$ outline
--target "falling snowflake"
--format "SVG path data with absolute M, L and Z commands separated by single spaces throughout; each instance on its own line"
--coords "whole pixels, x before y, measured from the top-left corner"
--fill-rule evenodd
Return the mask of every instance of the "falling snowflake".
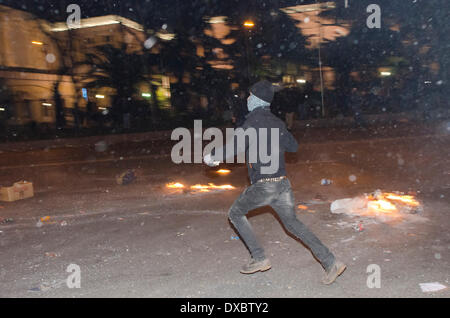
M 54 54 L 50 53 L 46 55 L 46 61 L 49 63 L 54 63 L 56 60 L 56 56 Z

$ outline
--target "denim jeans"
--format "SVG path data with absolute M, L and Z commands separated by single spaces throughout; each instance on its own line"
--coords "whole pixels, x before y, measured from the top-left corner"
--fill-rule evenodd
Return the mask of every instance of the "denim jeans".
M 296 218 L 294 197 L 291 189 L 291 185 L 288 179 L 282 179 L 284 180 L 272 182 L 257 182 L 248 187 L 244 191 L 233 204 L 229 211 L 229 219 L 236 229 L 240 237 L 244 242 L 249 250 L 253 259 L 257 260 L 261 260 L 265 259 L 264 250 L 257 240 L 250 225 L 246 216 L 249 211 L 256 208 L 269 205 L 275 210 L 286 229 L 289 232 L 302 241 L 319 261 L 326 271 L 334 264 L 335 257 L 323 243 L 300 221 Z

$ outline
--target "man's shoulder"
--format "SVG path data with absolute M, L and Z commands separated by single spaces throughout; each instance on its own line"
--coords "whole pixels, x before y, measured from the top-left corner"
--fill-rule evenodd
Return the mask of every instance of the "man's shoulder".
M 241 127 L 245 130 L 245 129 L 252 128 L 273 128 L 286 129 L 286 125 L 285 124 L 282 120 L 272 113 L 271 112 L 267 112 L 267 113 L 263 115 L 259 114 L 255 116 L 248 117 Z
M 271 112 L 268 112 L 267 117 L 268 125 L 275 128 L 279 127 L 280 128 L 285 127 L 285 122 L 281 119 Z

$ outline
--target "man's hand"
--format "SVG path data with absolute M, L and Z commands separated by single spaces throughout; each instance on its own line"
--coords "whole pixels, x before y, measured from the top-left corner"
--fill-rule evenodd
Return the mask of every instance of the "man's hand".
M 211 156 L 211 154 L 206 155 L 203 159 L 204 163 L 211 167 L 215 167 L 219 165 L 220 163 L 220 161 L 214 161 Z

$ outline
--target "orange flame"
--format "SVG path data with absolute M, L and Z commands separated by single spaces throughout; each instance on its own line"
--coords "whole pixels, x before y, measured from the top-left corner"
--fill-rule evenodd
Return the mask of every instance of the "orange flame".
M 369 201 L 368 203 L 368 207 L 369 211 L 376 212 L 391 213 L 396 212 L 398 211 L 395 205 L 385 200 L 376 200 L 374 201 Z
M 176 182 L 177 183 L 173 182 L 166 185 L 167 188 L 181 189 L 185 187 L 183 184 Z
M 399 208 L 403 206 L 412 207 L 417 207 L 421 205 L 413 196 L 409 195 L 402 195 L 394 193 L 380 193 L 370 197 L 367 207 L 370 212 L 393 213 L 399 212 Z
M 194 190 L 198 190 L 203 192 L 207 192 L 212 189 L 217 190 L 217 189 L 222 190 L 229 190 L 234 189 L 234 187 L 230 185 L 216 185 L 212 183 L 208 183 L 208 185 L 197 184 L 190 187 L 190 188 Z
M 220 169 L 216 171 L 218 174 L 222 174 L 223 175 L 228 174 L 232 171 L 231 170 L 225 169 Z
M 201 192 L 208 192 L 211 190 L 231 190 L 236 188 L 229 184 L 223 185 L 216 185 L 212 183 L 208 183 L 208 185 L 199 184 L 193 185 L 189 187 L 192 191 L 193 190 Z M 183 189 L 187 187 L 183 184 L 178 182 L 174 182 L 166 184 L 166 187 L 170 189 Z
M 387 199 L 395 201 L 399 201 L 405 204 L 410 205 L 415 207 L 420 205 L 418 201 L 414 199 L 414 197 L 410 195 L 399 195 L 392 193 L 385 193 L 384 196 Z

